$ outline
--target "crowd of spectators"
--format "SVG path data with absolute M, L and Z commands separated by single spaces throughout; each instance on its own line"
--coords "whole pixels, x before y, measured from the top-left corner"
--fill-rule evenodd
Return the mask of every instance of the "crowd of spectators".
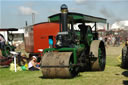
M 106 46 L 108 45 L 115 46 L 119 46 L 121 44 L 122 40 L 120 35 L 116 35 L 111 34 L 107 35 L 101 35 L 103 36 L 99 35 L 99 40 L 105 41 L 104 42 Z

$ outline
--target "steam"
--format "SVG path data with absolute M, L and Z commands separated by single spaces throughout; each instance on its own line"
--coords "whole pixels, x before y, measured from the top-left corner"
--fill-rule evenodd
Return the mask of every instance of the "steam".
M 76 4 L 83 5 L 87 5 L 85 6 L 89 8 L 87 9 L 86 7 L 86 9 L 91 11 L 94 10 L 98 9 L 98 11 L 102 16 L 103 17 L 107 19 L 107 23 L 108 21 L 111 28 L 113 24 L 116 23 L 115 25 L 119 25 L 117 26 L 120 27 L 124 28 L 125 26 L 124 22 L 120 22 L 124 20 L 121 16 L 117 16 L 117 14 L 115 14 L 114 10 L 108 9 L 107 7 L 103 6 L 99 9 L 98 7 L 97 9 L 97 4 L 95 4 L 99 1 L 110 1 L 114 3 L 119 3 L 119 1 L 126 1 L 124 0 L 75 0 Z
M 84 2 L 91 1 L 112 1 L 116 2 L 121 1 L 127 1 L 125 0 L 75 0 L 75 2 L 79 4 L 83 4 Z
M 23 15 L 31 15 L 33 13 L 38 14 L 38 12 L 29 7 L 20 6 L 19 9 L 20 13 Z
M 76 0 L 74 1 L 78 4 L 82 4 L 86 2 L 87 1 L 89 0 Z
M 104 16 L 108 18 L 112 18 L 113 17 L 113 13 L 109 11 L 105 8 L 104 8 L 100 10 L 100 13 Z
M 116 14 L 115 14 L 109 9 L 108 11 L 105 7 L 101 9 L 100 12 L 103 16 L 109 20 L 108 22 L 110 23 L 110 27 L 113 29 L 114 28 L 125 28 L 125 24 L 123 23 L 126 23 L 121 20 L 124 20 L 120 17 L 117 17 Z

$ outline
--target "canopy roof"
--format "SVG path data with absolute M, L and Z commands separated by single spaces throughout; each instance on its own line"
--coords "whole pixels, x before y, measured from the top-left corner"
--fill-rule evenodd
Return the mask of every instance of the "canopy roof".
M 68 18 L 70 19 L 74 19 L 72 20 L 76 23 L 83 23 L 81 22 L 90 23 L 96 23 L 94 22 L 102 23 L 106 23 L 106 19 L 92 16 L 88 15 L 80 14 L 81 13 L 68 12 Z M 61 13 L 59 13 L 48 17 L 50 22 L 59 22 L 60 21 L 60 17 Z
M 0 31 L 18 31 L 18 29 L 16 28 L 0 28 Z

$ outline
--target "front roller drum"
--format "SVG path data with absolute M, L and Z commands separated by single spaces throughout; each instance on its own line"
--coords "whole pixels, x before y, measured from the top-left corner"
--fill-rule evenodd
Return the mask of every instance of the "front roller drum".
M 77 75 L 77 72 L 75 72 L 71 65 L 73 64 L 72 59 L 73 61 L 72 56 L 72 52 L 49 52 L 45 53 L 41 60 L 41 70 L 43 74 L 43 77 L 48 78 L 69 78 L 74 76 Z

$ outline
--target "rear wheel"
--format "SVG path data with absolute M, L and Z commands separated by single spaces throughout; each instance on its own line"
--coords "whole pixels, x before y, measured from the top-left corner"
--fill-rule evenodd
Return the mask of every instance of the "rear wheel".
M 105 49 L 104 42 L 99 40 L 94 40 L 91 44 L 90 50 L 91 58 L 91 70 L 96 71 L 103 71 L 105 69 L 106 59 L 106 53 Z
M 128 68 L 128 49 L 126 45 L 124 48 L 123 46 L 122 53 L 122 60 L 121 67 L 124 68 Z

